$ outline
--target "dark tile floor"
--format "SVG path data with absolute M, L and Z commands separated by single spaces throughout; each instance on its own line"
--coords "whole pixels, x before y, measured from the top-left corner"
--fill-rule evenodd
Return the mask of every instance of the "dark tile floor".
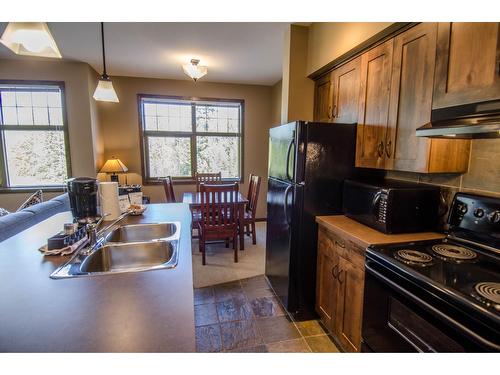
M 264 276 L 259 276 L 251 278 L 194 290 L 195 319 L 196 331 L 196 346 L 198 352 L 228 352 L 255 353 L 272 352 L 276 353 L 285 352 L 339 352 L 331 338 L 318 320 L 295 322 L 284 309 L 268 284 Z

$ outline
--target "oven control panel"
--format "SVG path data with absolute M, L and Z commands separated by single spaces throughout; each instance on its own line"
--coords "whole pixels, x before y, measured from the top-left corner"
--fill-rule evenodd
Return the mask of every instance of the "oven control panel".
M 448 221 L 452 232 L 457 231 L 469 231 L 475 234 L 490 237 L 500 242 L 500 198 L 495 198 L 462 193 L 457 193 L 453 201 Z

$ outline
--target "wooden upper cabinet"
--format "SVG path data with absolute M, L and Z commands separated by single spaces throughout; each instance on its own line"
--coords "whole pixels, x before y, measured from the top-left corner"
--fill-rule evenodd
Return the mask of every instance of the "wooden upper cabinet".
M 332 75 L 329 73 L 319 79 L 315 83 L 315 91 L 314 114 L 314 120 L 320 122 L 328 122 L 332 121 L 333 103 L 332 80 L 331 82 Z
M 394 40 L 390 39 L 384 43 L 368 51 L 361 56 L 360 73 L 360 85 L 358 115 L 358 129 L 356 151 L 356 167 L 385 168 L 385 143 L 388 120 L 389 106 L 389 101 L 393 47 Z
M 358 119 L 359 82 L 361 57 L 359 57 L 339 67 L 332 72 L 333 78 L 333 97 L 332 120 L 333 122 L 342 123 L 356 123 Z
M 440 108 L 476 102 L 500 99 L 500 32 L 499 23 L 439 23 L 438 30 L 436 71 L 434 89 L 433 108 Z
M 421 23 L 416 26 L 400 34 L 394 38 L 394 43 L 388 127 L 384 150 L 386 159 L 385 164 L 385 169 L 426 173 L 433 172 L 467 172 L 469 151 L 470 140 L 460 140 L 434 139 L 416 136 L 416 129 L 429 122 L 431 118 L 434 73 L 435 67 L 437 32 L 437 23 Z

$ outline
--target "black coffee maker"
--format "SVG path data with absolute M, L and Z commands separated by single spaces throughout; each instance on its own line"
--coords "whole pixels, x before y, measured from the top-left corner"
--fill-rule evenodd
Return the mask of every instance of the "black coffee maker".
M 71 209 L 75 222 L 83 224 L 96 222 L 99 218 L 97 214 L 97 203 L 98 183 L 96 179 L 87 177 L 78 177 L 67 180 L 68 193 L 70 202 Z

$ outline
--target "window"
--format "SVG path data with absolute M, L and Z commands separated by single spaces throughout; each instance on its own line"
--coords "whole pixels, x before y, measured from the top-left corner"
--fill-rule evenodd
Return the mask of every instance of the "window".
M 68 143 L 67 138 L 64 103 L 64 88 L 62 83 L 10 83 L 0 82 L 0 160 L 1 176 L 0 187 L 5 188 L 57 187 L 62 186 L 67 178 L 70 169 L 67 148 Z
M 152 181 L 160 177 L 171 176 L 176 179 L 190 181 L 194 179 L 195 172 L 203 173 L 216 172 L 221 172 L 223 180 L 240 180 L 242 173 L 242 118 L 244 102 L 240 100 L 194 100 L 155 96 L 139 95 L 144 175 L 145 181 Z

